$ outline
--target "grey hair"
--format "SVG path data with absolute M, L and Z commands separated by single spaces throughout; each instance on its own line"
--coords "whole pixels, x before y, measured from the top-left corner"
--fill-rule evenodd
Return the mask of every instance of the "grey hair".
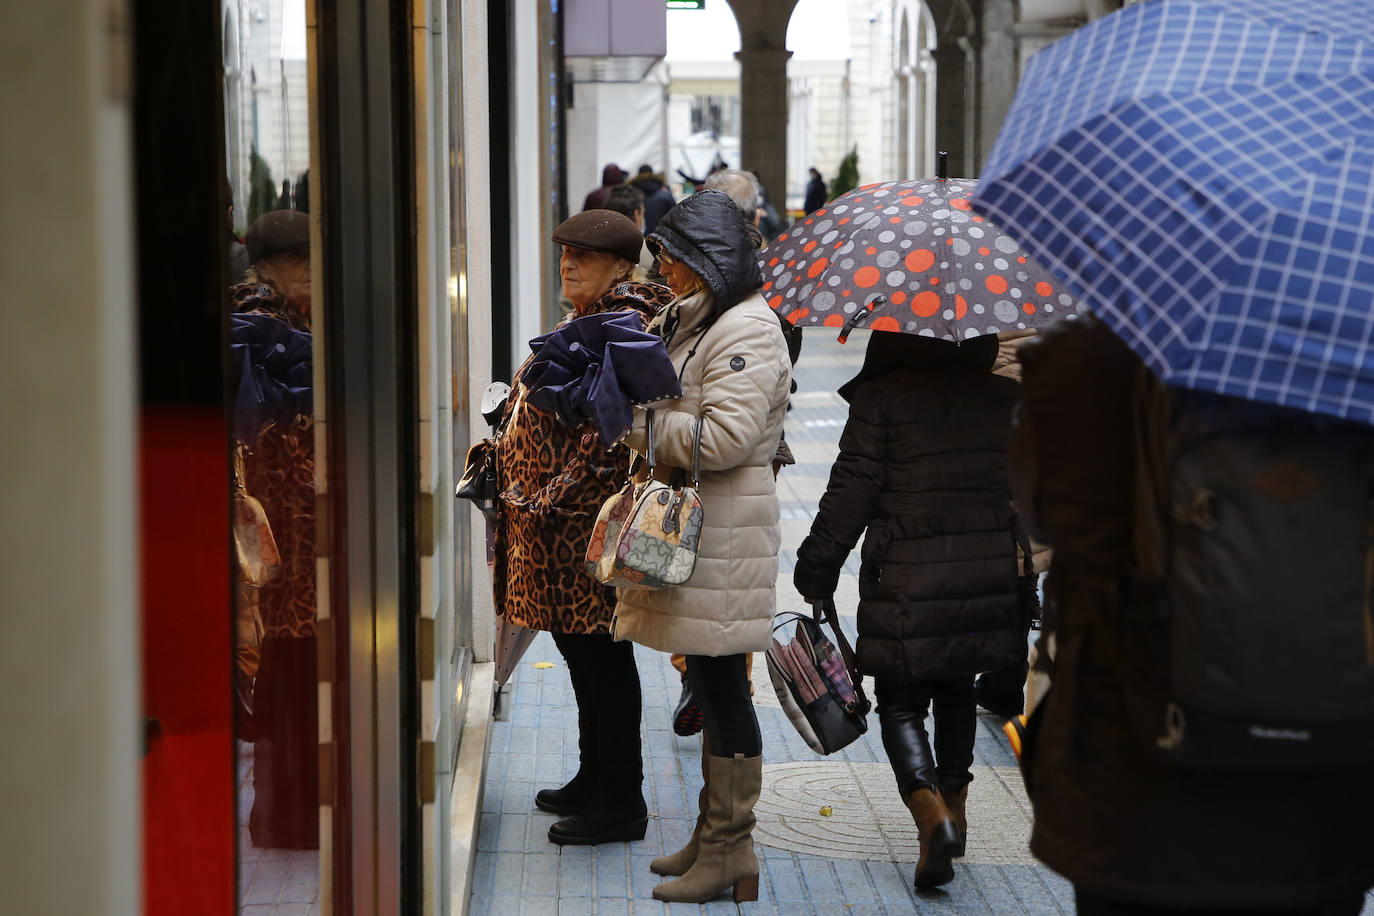
M 705 188 L 719 190 L 727 194 L 744 216 L 747 223 L 753 224 L 760 205 L 760 194 L 758 178 L 751 172 L 737 169 L 724 169 L 710 175 L 705 183 Z

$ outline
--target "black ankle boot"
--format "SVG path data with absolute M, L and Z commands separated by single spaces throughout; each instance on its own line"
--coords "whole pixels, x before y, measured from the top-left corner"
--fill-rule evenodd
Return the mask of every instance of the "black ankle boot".
M 557 815 L 572 815 L 582 810 L 593 796 L 596 786 L 595 775 L 583 766 L 572 779 L 561 788 L 540 790 L 535 796 L 535 804 L 538 809 Z
M 637 786 L 631 790 L 621 787 L 619 797 L 612 798 L 604 791 L 596 793 L 577 814 L 554 824 L 549 831 L 549 841 L 561 845 L 593 845 L 610 842 L 623 842 L 643 840 L 647 829 L 647 808 L 641 792 Z

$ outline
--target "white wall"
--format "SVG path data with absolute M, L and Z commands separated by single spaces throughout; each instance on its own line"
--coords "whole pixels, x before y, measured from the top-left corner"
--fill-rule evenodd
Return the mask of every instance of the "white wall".
M 492 300 L 491 260 L 493 244 L 505 244 L 492 239 L 488 228 L 493 205 L 486 178 L 490 173 L 489 90 L 487 72 L 488 19 L 485 0 L 463 0 L 460 38 L 463 72 L 462 96 L 458 106 L 465 144 L 462 154 L 466 181 L 463 190 L 463 244 L 466 255 L 464 271 L 455 278 L 460 306 L 467 306 L 458 319 L 466 321 L 469 346 L 467 373 L 469 434 L 473 442 L 490 433 L 479 411 L 481 394 L 491 380 Z M 484 529 L 480 515 L 472 508 L 466 508 L 473 529 L 468 558 L 472 576 L 471 592 L 473 652 L 479 663 L 491 661 L 494 635 L 494 620 L 492 594 L 486 568 Z
M 0 275 L 6 279 L 5 332 L 0 338 L 0 468 L 0 503 L 6 523 L 0 530 L 0 557 L 6 637 L 0 641 L 0 716 L 9 737 L 0 761 L 0 882 L 5 912 L 31 914 L 136 914 L 140 908 L 140 827 L 136 498 L 130 104 L 129 10 L 119 1 L 52 0 L 9 6 L 0 42 L 7 78 L 0 82 L 0 106 L 11 129 L 0 132 L 0 166 L 6 217 L 0 224 Z M 112 39 L 105 29 L 123 26 L 125 35 Z
M 540 90 L 538 9 L 536 3 L 514 3 L 514 99 L 510 110 L 514 139 L 512 146 L 512 218 L 509 245 L 514 313 L 511 349 L 512 366 L 518 366 L 528 353 L 527 341 L 543 332 L 543 266 L 552 242 L 542 237 L 541 214 L 546 202 L 541 199 L 541 149 L 546 145 L 540 129 L 541 94 Z

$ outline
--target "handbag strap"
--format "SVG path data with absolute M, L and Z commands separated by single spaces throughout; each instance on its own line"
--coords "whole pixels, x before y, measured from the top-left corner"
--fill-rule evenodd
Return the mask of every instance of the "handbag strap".
M 703 417 L 698 415 L 696 419 L 693 442 L 691 463 L 692 487 L 700 487 L 700 463 L 701 433 L 703 421 Z M 647 462 L 649 475 L 652 476 L 656 465 L 654 441 L 655 437 L 654 426 L 654 408 L 646 408 L 646 447 L 645 458 Z M 630 474 L 633 478 L 633 467 Z
M 862 689 L 862 677 L 858 669 L 856 659 L 852 648 L 838 621 L 838 612 L 832 596 L 827 596 L 824 600 L 812 602 L 813 620 L 818 624 L 827 623 L 834 634 L 835 640 L 856 691 L 864 705 L 868 703 Z

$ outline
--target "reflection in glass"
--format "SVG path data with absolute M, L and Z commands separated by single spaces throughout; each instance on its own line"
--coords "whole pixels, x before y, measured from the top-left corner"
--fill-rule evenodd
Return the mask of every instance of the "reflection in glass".
M 235 547 L 240 569 L 235 622 L 235 702 L 239 740 L 239 906 L 285 905 L 293 912 L 320 900 L 315 552 L 315 471 L 312 369 L 308 98 L 304 0 L 223 0 L 226 182 L 232 203 L 226 216 L 230 293 L 231 364 L 234 381 Z

